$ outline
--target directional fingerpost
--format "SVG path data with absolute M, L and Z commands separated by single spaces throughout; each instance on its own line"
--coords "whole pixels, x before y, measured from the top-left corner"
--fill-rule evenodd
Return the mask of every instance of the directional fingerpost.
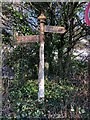
M 40 19 L 40 35 L 36 35 L 24 36 L 18 36 L 17 38 L 17 42 L 20 43 L 36 42 L 40 42 L 39 58 L 40 59 L 39 62 L 39 66 L 38 81 L 38 87 L 39 85 L 38 89 L 39 87 L 38 94 L 38 100 L 44 100 L 44 38 L 45 40 L 44 33 L 47 32 L 54 33 L 58 33 L 62 34 L 66 32 L 65 28 L 60 26 L 51 26 L 45 25 L 46 15 L 45 17 L 43 13 L 41 13 L 41 14 L 38 18 L 39 21 Z

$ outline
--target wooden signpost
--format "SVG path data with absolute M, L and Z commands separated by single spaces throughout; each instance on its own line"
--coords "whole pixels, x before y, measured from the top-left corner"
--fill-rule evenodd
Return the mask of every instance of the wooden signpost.
M 44 24 L 46 19 L 46 15 L 45 17 L 43 13 L 41 13 L 41 14 L 38 18 L 40 21 L 40 35 L 36 35 L 26 36 L 18 36 L 17 39 L 18 43 L 35 42 L 40 41 L 40 45 L 39 58 L 40 58 L 39 67 L 38 82 L 39 89 L 38 92 L 38 100 L 44 100 L 44 41 L 45 37 L 44 36 L 44 32 L 57 33 L 61 33 L 61 34 L 66 32 L 65 28 L 64 27 L 56 26 L 48 26 Z

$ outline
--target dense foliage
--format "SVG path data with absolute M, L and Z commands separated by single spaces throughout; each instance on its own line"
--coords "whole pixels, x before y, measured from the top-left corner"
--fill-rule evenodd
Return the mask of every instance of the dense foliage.
M 3 52 L 2 50 L 3 60 L 2 66 L 3 74 L 3 83 L 4 87 L 3 96 L 3 119 L 5 120 L 17 118 L 17 119 L 36 118 L 40 117 L 41 118 L 74 118 L 78 119 L 80 118 L 89 120 L 88 98 L 87 96 L 88 92 L 87 69 L 87 58 L 85 55 L 83 60 L 82 56 L 81 59 L 77 59 L 77 56 L 73 54 L 74 50 L 83 47 L 87 47 L 79 44 L 79 42 L 88 34 L 87 30 L 90 28 L 84 23 L 84 15 L 85 7 L 87 3 L 80 3 L 76 2 L 62 3 L 57 2 L 53 3 L 46 2 L 46 3 L 42 2 L 42 3 L 29 2 L 29 3 L 24 2 L 20 4 L 16 3 L 13 4 L 5 3 L 2 4 L 2 22 L 4 26 L 2 30 L 3 46 Z M 39 43 L 17 44 L 16 39 L 17 35 L 28 35 L 39 34 L 39 23 L 37 18 L 41 11 L 45 11 L 44 12 L 47 18 L 46 25 L 51 25 L 64 26 L 67 31 L 63 34 L 57 34 L 45 33 L 45 102 L 38 102 L 38 80 L 39 48 Z
M 4 111 L 4 119 L 16 118 L 18 119 L 32 118 L 40 118 L 38 117 L 45 118 L 82 118 L 83 120 L 87 118 L 88 118 L 88 107 L 86 103 L 86 99 L 87 100 L 85 91 L 87 86 L 82 84 L 80 87 L 72 84 L 68 82 L 68 80 L 59 81 L 59 83 L 58 83 L 55 81 L 49 81 L 45 80 L 45 102 L 40 102 L 37 100 L 38 84 L 37 80 L 28 80 L 22 87 L 16 79 L 15 81 L 11 81 L 10 84 L 8 92 L 8 100 L 6 100 L 9 108 L 8 107 L 8 111 Z M 80 90 L 82 89 L 83 91 Z

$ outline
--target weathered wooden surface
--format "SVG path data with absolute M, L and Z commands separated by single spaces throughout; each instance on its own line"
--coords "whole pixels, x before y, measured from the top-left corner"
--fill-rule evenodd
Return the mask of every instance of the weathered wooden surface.
M 56 33 L 61 33 L 62 34 L 66 32 L 65 28 L 64 27 L 56 26 L 49 26 L 45 25 L 45 29 L 44 30 L 45 32 Z
M 40 45 L 39 58 L 40 56 L 39 69 L 38 79 L 39 87 L 38 96 L 38 100 L 44 100 L 44 23 L 46 18 L 43 13 L 37 18 L 40 20 Z
M 17 39 L 18 42 L 25 42 L 23 43 L 28 42 L 38 42 L 40 37 L 39 35 L 32 35 L 28 36 L 18 36 Z

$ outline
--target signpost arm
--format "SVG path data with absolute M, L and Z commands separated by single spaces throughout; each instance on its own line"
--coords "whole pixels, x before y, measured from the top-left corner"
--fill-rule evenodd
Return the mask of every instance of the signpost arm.
M 40 59 L 39 68 L 38 81 L 39 87 L 38 96 L 38 100 L 44 100 L 44 25 L 46 17 L 45 17 L 43 13 L 41 13 L 41 14 L 38 18 L 40 21 L 40 48 L 39 55 Z

